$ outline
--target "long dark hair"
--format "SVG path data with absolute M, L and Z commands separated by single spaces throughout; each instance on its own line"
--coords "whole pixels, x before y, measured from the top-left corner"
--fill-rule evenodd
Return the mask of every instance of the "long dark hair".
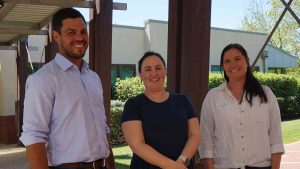
M 225 52 L 231 49 L 236 49 L 241 52 L 242 56 L 244 56 L 247 63 L 247 67 L 246 78 L 244 86 L 244 89 L 246 93 L 246 99 L 251 106 L 252 106 L 252 100 L 253 96 L 259 96 L 262 104 L 268 102 L 267 97 L 261 85 L 258 81 L 253 75 L 252 70 L 249 63 L 249 58 L 247 53 L 243 46 L 237 43 L 233 43 L 235 44 L 230 44 L 226 46 L 223 50 L 221 54 L 220 65 L 223 69 L 223 64 L 224 56 Z M 226 81 L 229 82 L 229 79 L 224 70 L 224 76 Z

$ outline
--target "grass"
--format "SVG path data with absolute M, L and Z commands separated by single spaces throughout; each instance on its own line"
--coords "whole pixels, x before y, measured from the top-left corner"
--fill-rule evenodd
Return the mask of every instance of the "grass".
M 285 121 L 281 123 L 283 132 L 283 138 L 284 144 L 287 144 L 295 142 L 300 140 L 300 119 L 295 120 Z M 131 150 L 130 150 L 129 146 L 125 145 L 122 145 L 118 146 L 114 146 L 113 149 L 114 156 L 117 169 L 129 169 L 130 161 L 132 154 Z
M 125 145 L 122 145 L 118 146 L 114 146 L 113 148 L 113 152 L 115 160 L 116 168 L 119 169 L 129 169 L 130 161 L 131 161 L 132 153 L 129 147 L 130 146 Z
M 294 120 L 286 121 L 282 122 L 282 128 L 283 138 L 284 144 L 287 144 L 292 143 L 296 141 L 299 141 L 300 139 L 300 119 L 296 119 L 298 120 Z

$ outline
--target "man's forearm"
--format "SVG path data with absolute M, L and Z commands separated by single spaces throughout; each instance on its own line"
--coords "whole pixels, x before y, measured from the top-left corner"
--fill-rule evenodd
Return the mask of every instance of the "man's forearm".
M 38 144 L 34 144 L 27 146 L 26 145 L 26 149 L 27 159 L 31 168 L 32 169 L 48 169 L 48 163 L 46 151 L 45 144 L 43 143 L 36 143 Z

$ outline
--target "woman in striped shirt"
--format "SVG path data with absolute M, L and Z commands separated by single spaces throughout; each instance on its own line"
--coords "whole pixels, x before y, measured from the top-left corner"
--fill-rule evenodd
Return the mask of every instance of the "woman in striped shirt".
M 246 50 L 239 44 L 229 44 L 222 51 L 220 64 L 223 69 L 226 82 L 215 88 L 209 91 L 203 103 L 201 114 L 202 143 L 199 149 L 200 157 L 204 159 L 205 163 L 206 169 L 230 169 L 234 168 L 249 169 L 279 169 L 280 166 L 281 156 L 284 152 L 280 122 L 280 110 L 275 96 L 269 87 L 260 84 L 253 75 Z

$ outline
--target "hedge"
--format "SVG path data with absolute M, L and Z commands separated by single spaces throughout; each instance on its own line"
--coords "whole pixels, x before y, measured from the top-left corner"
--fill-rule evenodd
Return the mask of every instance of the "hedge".
M 288 119 L 300 117 L 300 86 L 294 76 L 279 74 L 265 73 L 267 74 L 259 73 L 254 73 L 254 75 L 260 82 L 262 84 L 270 87 L 278 99 L 279 107 L 280 105 L 281 115 L 283 119 Z M 112 101 L 111 106 L 111 135 L 113 144 L 117 144 L 124 143 L 124 138 L 123 138 L 120 126 L 120 120 L 121 114 L 123 110 L 124 102 L 129 98 L 138 95 L 144 91 L 144 87 L 139 77 L 128 78 L 124 80 L 117 79 L 115 90 L 115 96 L 119 101 Z M 209 73 L 209 82 L 208 86 L 210 90 L 211 89 L 218 86 L 224 82 L 223 74 Z

